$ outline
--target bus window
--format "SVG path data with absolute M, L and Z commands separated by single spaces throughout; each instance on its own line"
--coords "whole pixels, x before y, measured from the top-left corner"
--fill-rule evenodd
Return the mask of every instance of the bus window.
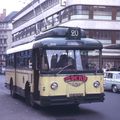
M 52 55 L 51 62 L 51 68 L 56 68 L 57 67 L 57 63 L 58 55 L 56 54 L 57 55 Z
M 48 50 L 46 51 L 47 57 L 49 68 L 50 70 L 57 69 L 61 69 L 67 66 L 68 66 L 73 63 L 75 66 L 75 62 L 72 61 L 75 61 L 73 57 L 74 55 L 73 49 L 72 51 L 70 50 L 71 51 L 67 50 Z M 70 68 L 69 66 L 68 68 Z M 75 70 L 75 67 L 74 68 Z
M 76 56 L 76 62 L 77 70 L 81 70 L 82 72 L 83 68 L 81 56 L 80 50 L 76 50 L 75 54 Z M 84 62 L 85 62 L 85 61 L 84 60 Z
M 30 57 L 28 60 L 28 67 L 31 68 L 32 68 L 32 61 Z
M 44 71 L 48 70 L 48 63 L 46 54 L 45 51 L 42 57 L 42 63 L 41 67 L 42 65 L 42 70 L 46 70 Z
M 89 50 L 88 53 L 88 58 L 87 69 L 90 69 L 88 70 L 92 71 L 95 70 L 93 71 L 98 71 L 100 69 L 99 58 L 99 50 Z
M 44 54 L 43 57 L 44 55 L 42 62 L 42 67 L 43 69 L 41 70 L 53 71 L 57 71 L 57 70 L 59 71 L 60 69 L 64 69 L 64 71 L 85 71 L 90 72 L 94 70 L 95 72 L 96 68 L 99 69 L 99 56 L 97 59 L 94 57 L 99 55 L 99 52 L 97 52 L 96 54 L 94 50 L 45 50 Z
M 66 54 L 62 54 L 64 55 L 61 55 L 59 61 L 57 63 L 57 67 L 61 68 L 66 66 L 68 61 L 68 56 Z

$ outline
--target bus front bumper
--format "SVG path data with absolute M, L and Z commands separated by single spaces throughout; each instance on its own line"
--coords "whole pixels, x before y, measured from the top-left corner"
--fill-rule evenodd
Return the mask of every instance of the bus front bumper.
M 40 102 L 42 106 L 47 106 L 60 105 L 64 105 L 75 104 L 79 105 L 77 104 L 87 103 L 102 102 L 104 101 L 104 93 L 100 93 L 102 94 L 87 94 L 84 96 L 76 96 L 72 97 L 60 96 L 46 96 L 48 97 L 43 96 L 45 97 L 41 96 L 40 98 Z

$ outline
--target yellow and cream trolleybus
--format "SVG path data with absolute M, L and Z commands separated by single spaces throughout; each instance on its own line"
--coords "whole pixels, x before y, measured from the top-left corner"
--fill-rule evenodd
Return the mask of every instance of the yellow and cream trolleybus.
M 11 96 L 14 97 L 17 95 L 24 97 L 27 103 L 33 106 L 36 103 L 42 106 L 59 105 L 66 105 L 70 104 L 77 105 L 83 103 L 104 102 L 103 74 L 102 69 L 102 45 L 99 41 L 94 39 L 86 38 L 84 31 L 79 28 L 60 27 L 60 26 L 47 31 L 40 35 L 36 36 L 35 40 L 29 43 L 21 45 L 11 48 L 7 50 L 6 61 L 6 84 L 5 82 L 6 87 L 10 89 Z

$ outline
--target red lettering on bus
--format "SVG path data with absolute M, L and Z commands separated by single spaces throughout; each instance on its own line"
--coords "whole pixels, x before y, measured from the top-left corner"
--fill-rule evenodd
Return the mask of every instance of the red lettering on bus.
M 84 75 L 71 75 L 64 78 L 65 83 L 66 82 L 71 81 L 79 81 L 86 82 L 88 78 L 89 77 L 87 77 Z

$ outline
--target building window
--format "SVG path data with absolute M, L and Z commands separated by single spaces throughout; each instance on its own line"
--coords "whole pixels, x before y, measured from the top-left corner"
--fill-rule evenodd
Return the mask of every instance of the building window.
M 40 32 L 41 30 L 41 22 L 40 20 L 37 24 L 37 27 Z
M 93 34 L 93 38 L 98 39 L 107 40 L 111 40 L 111 32 L 109 31 L 99 30 L 101 31 L 94 31 Z
M 47 28 L 51 28 L 53 25 L 53 19 L 51 15 L 50 17 L 46 18 L 47 26 Z
M 42 11 L 42 9 L 40 5 L 36 7 L 35 10 L 36 15 L 39 15 Z
M 60 13 L 57 13 L 53 15 L 53 24 L 54 26 L 59 24 L 61 20 L 60 19 Z
M 31 35 L 34 35 L 36 32 L 36 25 L 35 24 L 31 25 L 31 29 L 30 27 L 31 31 Z
M 107 45 L 112 43 L 112 31 L 98 30 L 86 30 L 88 35 L 88 37 L 93 38 L 99 40 L 102 44 Z
M 117 8 L 116 19 L 116 20 L 120 20 L 120 8 Z
M 116 31 L 116 39 L 119 40 L 120 40 L 120 31 Z
M 103 6 L 94 6 L 93 9 L 94 9 L 93 18 L 94 19 L 107 20 L 112 20 L 112 8 L 111 7 Z
M 89 19 L 89 6 L 82 5 L 78 5 L 76 6 L 72 6 L 70 9 L 71 19 Z
M 42 31 L 46 30 L 47 26 L 46 20 L 44 18 L 41 22 L 41 31 Z
M 27 22 L 33 18 L 37 16 L 46 10 L 47 10 L 56 5 L 59 3 L 59 0 L 45 0 L 45 2 L 44 2 L 40 5 L 35 8 L 34 7 L 32 2 L 31 5 L 32 7 L 33 5 L 33 9 L 28 13 L 24 16 L 22 17 L 17 21 L 13 23 L 13 27 L 14 29 Z M 3 27 L 2 23 L 0 26 L 1 27 Z
M 69 17 L 69 9 L 67 8 L 61 11 L 61 18 L 62 22 L 64 22 L 68 21 Z
M 30 26 L 26 28 L 26 36 L 30 36 Z

